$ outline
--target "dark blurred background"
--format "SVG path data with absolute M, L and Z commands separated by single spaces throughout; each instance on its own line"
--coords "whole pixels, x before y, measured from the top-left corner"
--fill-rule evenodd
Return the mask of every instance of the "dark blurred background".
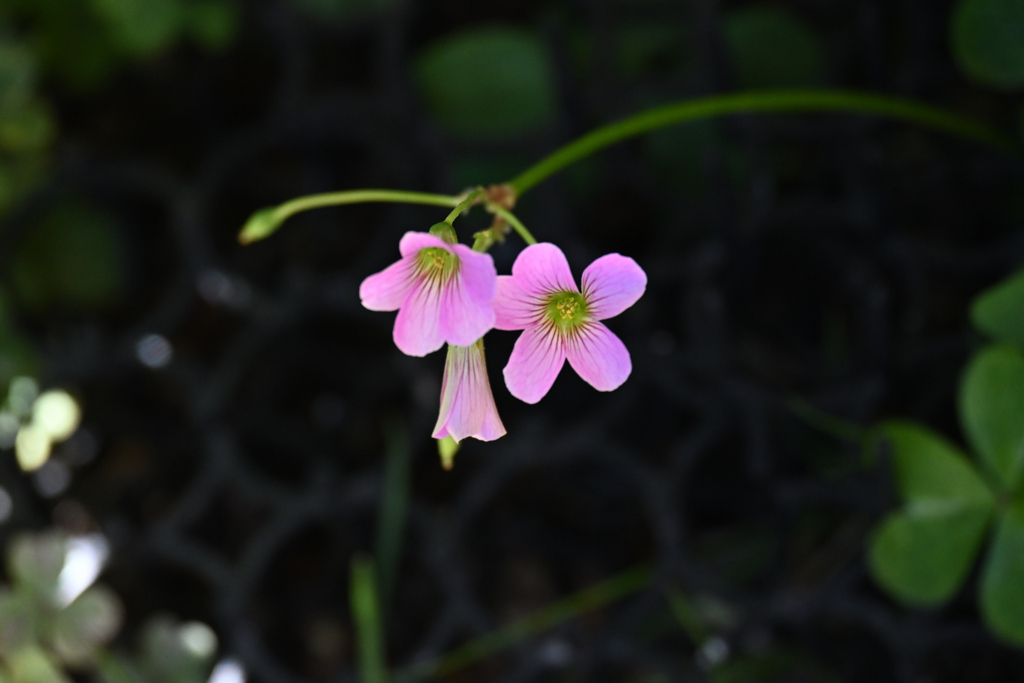
M 965 360 L 980 342 L 966 315 L 972 297 L 1013 271 L 1024 255 L 1024 165 L 1005 154 L 906 124 L 854 115 L 745 115 L 665 129 L 604 151 L 525 194 L 515 211 L 539 239 L 561 245 L 577 275 L 596 257 L 614 251 L 635 257 L 651 278 L 645 297 L 609 325 L 631 349 L 634 373 L 620 390 L 601 395 L 566 369 L 540 405 L 523 405 L 508 394 L 499 375 L 516 335 L 497 331 L 487 336 L 490 378 L 508 435 L 495 443 L 465 442 L 450 473 L 441 469 L 433 439 L 444 354 L 406 358 L 391 343 L 392 316 L 361 309 L 357 285 L 396 258 L 399 236 L 443 220 L 444 209 L 388 205 L 340 207 L 299 214 L 267 241 L 242 248 L 235 235 L 252 211 L 304 194 L 369 186 L 447 193 L 508 179 L 555 148 L 599 125 L 662 103 L 751 88 L 844 87 L 903 96 L 954 111 L 1016 136 L 1021 128 L 1020 92 L 969 78 L 950 48 L 951 2 L 935 0 L 493 0 L 4 0 L 0 20 L 0 391 L 17 378 L 0 423 L 3 538 L 25 530 L 102 535 L 110 549 L 103 580 L 120 598 L 125 624 L 110 647 L 132 652 L 146 619 L 163 612 L 212 626 L 220 652 L 258 683 L 355 680 L 356 640 L 348 601 L 349 564 L 357 552 L 374 552 L 388 458 L 411 458 L 411 493 L 386 615 L 387 659 L 396 667 L 432 657 L 610 576 L 648 562 L 655 572 L 649 586 L 444 677 L 452 681 L 742 681 L 1001 682 L 1024 679 L 1024 655 L 993 637 L 978 618 L 973 581 L 940 610 L 909 610 L 878 590 L 865 569 L 865 542 L 880 517 L 896 505 L 886 460 L 867 461 L 827 416 L 866 426 L 893 415 L 914 418 L 959 441 L 955 392 Z M 22 473 L 14 451 L 18 395 L 64 389 L 82 410 L 81 426 L 33 473 Z M 522 244 L 514 235 L 492 250 L 499 272 L 507 273 Z M 458 222 L 463 241 L 489 221 L 478 208 Z

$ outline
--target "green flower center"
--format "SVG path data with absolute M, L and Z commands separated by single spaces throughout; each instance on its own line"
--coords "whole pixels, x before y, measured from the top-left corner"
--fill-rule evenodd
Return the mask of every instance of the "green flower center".
M 562 332 L 568 332 L 580 326 L 587 319 L 587 305 L 582 295 L 576 292 L 557 292 L 550 296 L 545 307 L 545 312 L 549 321 Z
M 430 279 L 446 282 L 458 271 L 459 263 L 459 258 L 441 247 L 428 247 L 420 250 L 417 257 L 419 271 Z

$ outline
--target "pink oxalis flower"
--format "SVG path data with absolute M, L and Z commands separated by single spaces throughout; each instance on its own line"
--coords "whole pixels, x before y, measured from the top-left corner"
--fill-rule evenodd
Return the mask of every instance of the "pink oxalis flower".
M 504 372 L 507 387 L 514 396 L 528 403 L 536 403 L 550 390 L 566 359 L 579 376 L 598 390 L 609 391 L 618 388 L 632 372 L 630 355 L 621 340 L 599 321 L 616 316 L 635 303 L 645 291 L 647 280 L 646 274 L 633 259 L 616 254 L 608 254 L 594 261 L 582 274 L 582 292 L 576 285 L 563 252 L 551 243 L 530 245 L 520 253 L 512 267 L 512 275 L 497 277 L 498 290 L 494 302 L 496 317 L 495 328 L 505 330 L 524 330 L 517 340 Z
M 443 379 L 439 417 L 432 436 L 438 440 L 450 436 L 457 442 L 467 437 L 490 441 L 505 435 L 506 431 L 497 412 L 487 373 L 482 339 L 468 346 L 449 345 Z
M 495 319 L 493 301 L 496 291 L 496 270 L 490 255 L 473 251 L 469 246 L 455 243 L 455 235 L 449 226 L 438 233 L 407 232 L 401 239 L 399 247 L 402 258 L 382 271 L 366 278 L 360 286 L 360 299 L 366 308 L 376 311 L 398 311 L 393 332 L 394 342 L 403 353 L 413 356 L 423 356 L 440 348 L 445 342 L 464 347 L 472 345 L 493 327 Z

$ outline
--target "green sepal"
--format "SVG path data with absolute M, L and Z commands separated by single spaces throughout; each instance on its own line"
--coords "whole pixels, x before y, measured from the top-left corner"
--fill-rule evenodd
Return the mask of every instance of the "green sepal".
M 458 241 L 457 235 L 452 225 L 447 222 L 440 222 L 433 225 L 429 230 L 430 234 L 440 237 L 446 244 L 453 245 L 457 243 Z
M 992 632 L 1002 639 L 1017 646 L 1024 646 L 1024 496 L 1018 496 L 1008 507 L 998 526 L 982 573 L 980 593 L 981 610 L 985 621 Z
M 891 445 L 895 478 L 903 507 L 887 516 L 876 530 L 870 543 L 869 562 L 873 576 L 880 585 L 903 602 L 919 606 L 934 606 L 948 600 L 961 586 L 974 561 L 995 505 L 994 496 L 963 453 L 941 436 L 915 423 L 900 421 L 882 423 L 877 433 Z
M 960 388 L 959 403 L 962 424 L 967 438 L 986 466 L 1005 491 L 1013 491 L 1018 485 L 1024 472 L 1024 354 L 1010 346 L 991 346 L 976 355 L 967 368 Z

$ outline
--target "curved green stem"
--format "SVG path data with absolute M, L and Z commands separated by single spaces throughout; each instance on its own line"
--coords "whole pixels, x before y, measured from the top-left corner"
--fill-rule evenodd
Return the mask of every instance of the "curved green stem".
M 744 92 L 715 96 L 666 105 L 599 128 L 559 149 L 509 182 L 518 196 L 563 168 L 606 147 L 626 139 L 667 126 L 695 120 L 742 113 L 769 112 L 839 112 L 881 116 L 909 122 L 1008 151 L 1020 149 L 1016 142 L 974 121 L 931 106 L 896 97 L 854 91 L 794 90 Z
M 464 201 L 462 197 L 438 194 L 381 189 L 366 189 L 309 195 L 291 200 L 277 206 L 262 209 L 251 216 L 240 233 L 238 239 L 243 244 L 248 244 L 265 238 L 275 232 L 286 219 L 297 213 L 311 209 L 339 205 L 375 202 L 408 203 L 451 207 L 455 207 Z
M 483 188 L 478 188 L 466 196 L 449 214 L 445 221 L 450 224 L 464 211 L 474 203 L 483 192 Z
M 528 245 L 532 245 L 538 242 L 518 218 L 509 210 L 495 203 L 488 203 L 487 208 L 498 215 L 511 225 Z

